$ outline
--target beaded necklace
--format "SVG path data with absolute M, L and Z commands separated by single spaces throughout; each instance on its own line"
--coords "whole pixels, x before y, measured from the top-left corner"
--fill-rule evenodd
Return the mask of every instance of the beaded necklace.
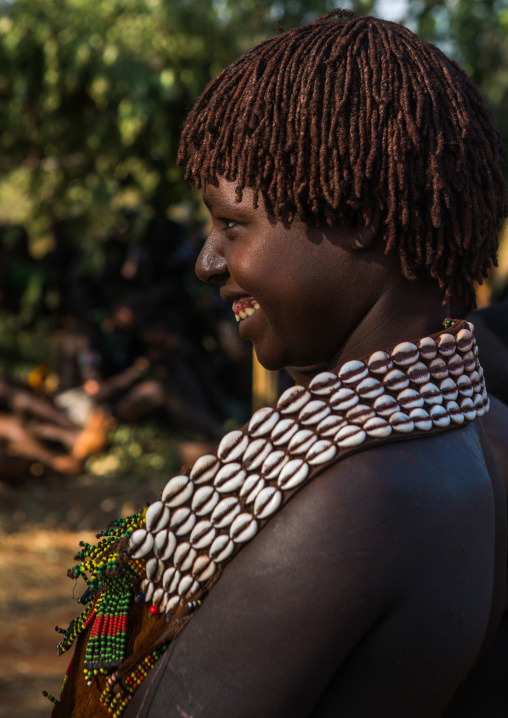
M 364 360 L 348 361 L 335 372 L 322 372 L 305 385 L 295 385 L 283 393 L 275 406 L 258 409 L 244 428 L 227 433 L 215 452 L 199 458 L 188 473 L 170 478 L 157 501 L 130 517 L 118 520 L 98 535 L 99 542 L 94 545 L 82 543 L 77 565 L 67 573 L 72 578 L 83 577 L 88 588 L 78 602 L 87 608 L 66 630 L 57 628 L 64 636 L 58 647 L 59 655 L 69 650 L 77 637 L 87 632 L 83 671 L 91 691 L 98 676 L 109 676 L 101 690 L 101 702 L 115 718 L 121 718 L 135 690 L 205 598 L 225 565 L 297 491 L 326 468 L 353 452 L 388 441 L 422 436 L 460 426 L 482 415 L 490 408 L 471 323 L 449 319 L 444 322 L 445 331 L 415 341 L 401 342 L 390 351 L 377 351 Z M 127 615 L 133 602 L 144 603 L 153 616 L 164 617 L 164 625 L 150 650 L 137 657 L 127 657 Z M 59 700 L 44 692 L 56 704 Z

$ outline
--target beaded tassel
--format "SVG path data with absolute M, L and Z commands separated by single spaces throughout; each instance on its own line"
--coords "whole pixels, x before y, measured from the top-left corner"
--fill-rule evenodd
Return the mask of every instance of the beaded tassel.
M 139 687 L 150 671 L 169 646 L 169 641 L 152 651 L 149 655 L 145 656 L 127 676 L 123 679 L 123 683 L 119 684 L 114 675 L 108 680 L 104 689 L 101 695 L 101 702 L 107 707 L 109 712 L 116 718 L 121 718 L 134 693 Z
M 69 650 L 78 636 L 90 627 L 90 633 L 85 650 L 84 665 L 84 673 L 88 685 L 92 685 L 92 677 L 101 674 L 108 674 L 125 660 L 127 633 L 127 621 L 128 611 L 135 594 L 135 589 L 140 580 L 145 574 L 145 560 L 127 559 L 122 550 L 119 554 L 119 543 L 121 539 L 128 539 L 133 532 L 144 525 L 146 509 L 130 517 L 117 520 L 97 536 L 99 540 L 96 545 L 80 542 L 81 550 L 75 558 L 79 563 L 67 572 L 69 577 L 75 579 L 82 577 L 87 585 L 87 589 L 77 602 L 87 607 L 78 617 L 72 620 L 67 630 L 56 626 L 56 631 L 65 635 L 57 646 L 59 656 Z M 65 675 L 62 690 L 65 685 L 72 665 L 72 660 Z M 44 695 L 57 704 L 57 699 L 45 690 Z

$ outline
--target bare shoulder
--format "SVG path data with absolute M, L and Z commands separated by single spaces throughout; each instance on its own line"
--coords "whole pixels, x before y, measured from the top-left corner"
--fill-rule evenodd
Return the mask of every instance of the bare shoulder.
M 431 537 L 439 538 L 438 526 L 453 526 L 474 515 L 475 523 L 480 520 L 482 510 L 490 516 L 492 509 L 492 493 L 488 450 L 474 425 L 459 430 L 420 439 L 390 443 L 353 455 L 331 467 L 294 499 L 295 506 L 288 510 L 288 516 L 294 512 L 303 523 L 312 522 L 316 512 L 322 528 L 342 534 L 346 525 L 359 537 L 363 531 L 374 546 L 373 533 L 380 539 L 405 541 L 410 537 L 415 541 L 419 532 L 432 525 Z M 315 513 L 307 511 L 311 506 L 315 506 Z
M 137 708 L 150 692 L 150 710 L 128 715 L 177 716 L 176 705 L 190 715 L 211 717 L 227 715 L 288 717 L 330 715 L 317 707 L 328 690 L 333 697 L 332 714 L 363 716 L 357 707 L 366 700 L 366 715 L 371 715 L 387 680 L 394 686 L 394 700 L 402 700 L 405 714 L 420 715 L 408 693 L 422 689 L 414 680 L 438 685 L 431 699 L 433 707 L 460 680 L 479 647 L 488 618 L 491 596 L 493 506 L 481 444 L 473 427 L 438 436 L 379 447 L 349 457 L 323 472 L 293 498 L 227 566 L 209 595 L 134 701 Z M 384 676 L 382 666 L 399 666 L 401 661 L 418 668 L 409 675 Z M 459 618 L 473 603 L 477 608 L 465 632 Z M 433 660 L 421 665 L 420 656 L 435 656 L 437 651 L 444 657 L 440 666 Z M 427 618 L 415 624 L 415 615 Z

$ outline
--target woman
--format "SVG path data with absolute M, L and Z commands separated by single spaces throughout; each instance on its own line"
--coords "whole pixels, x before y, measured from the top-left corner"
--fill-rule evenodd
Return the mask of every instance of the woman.
M 252 342 L 260 362 L 269 369 L 288 367 L 296 383 L 274 406 L 256 413 L 244 430 L 227 434 L 215 454 L 202 457 L 187 474 L 169 480 L 158 503 L 118 526 L 99 549 L 85 546 L 73 575 L 90 572 L 89 613 L 65 633 L 63 650 L 80 634 L 76 659 L 54 715 L 103 715 L 148 716 L 293 716 L 442 716 L 497 628 L 506 603 L 506 492 L 480 419 L 489 406 L 470 324 L 458 320 L 474 302 L 474 286 L 494 261 L 500 220 L 507 212 L 500 166 L 500 141 L 481 97 L 457 65 L 402 26 L 345 11 L 334 11 L 315 22 L 263 42 L 223 71 L 200 96 L 184 127 L 179 158 L 210 211 L 212 226 L 195 268 L 202 281 L 221 285 L 221 297 L 232 304 L 241 335 Z M 134 593 L 150 607 L 129 604 Z

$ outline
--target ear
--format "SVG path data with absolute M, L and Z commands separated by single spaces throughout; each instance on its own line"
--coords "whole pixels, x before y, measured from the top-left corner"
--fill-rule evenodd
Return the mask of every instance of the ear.
M 377 206 L 373 212 L 370 222 L 367 225 L 356 228 L 351 246 L 352 249 L 357 250 L 367 249 L 373 242 L 377 236 L 381 225 L 381 210 Z

